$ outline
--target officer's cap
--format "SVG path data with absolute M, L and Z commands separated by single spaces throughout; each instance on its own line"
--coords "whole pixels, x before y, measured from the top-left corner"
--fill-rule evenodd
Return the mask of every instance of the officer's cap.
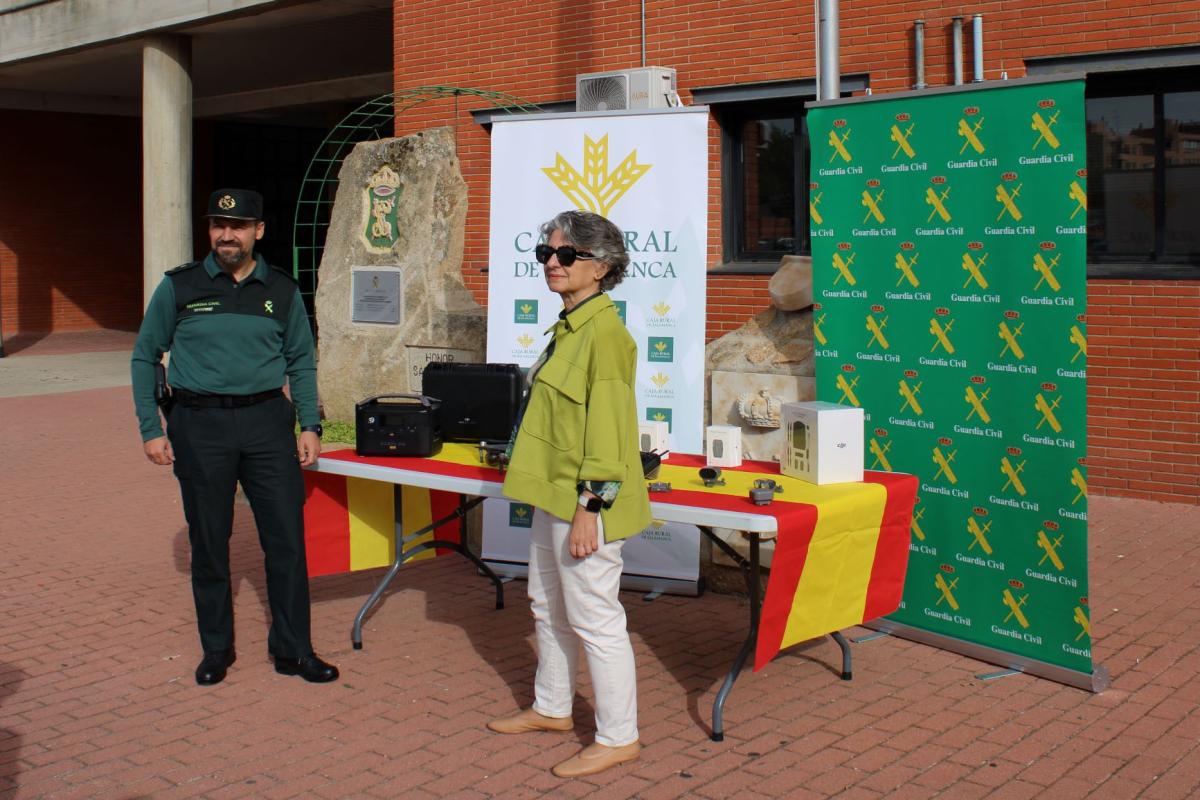
M 261 194 L 252 190 L 228 188 L 215 190 L 210 196 L 208 204 L 207 212 L 204 216 L 209 218 L 216 217 L 245 220 L 263 220 L 263 199 Z

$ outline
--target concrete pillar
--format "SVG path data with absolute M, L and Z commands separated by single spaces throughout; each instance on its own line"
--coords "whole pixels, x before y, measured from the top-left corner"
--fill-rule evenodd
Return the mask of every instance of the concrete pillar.
M 192 179 L 192 88 L 190 72 L 190 40 L 184 35 L 154 35 L 144 40 L 143 51 L 142 122 L 143 177 L 143 308 L 147 303 L 165 271 L 193 259 Z

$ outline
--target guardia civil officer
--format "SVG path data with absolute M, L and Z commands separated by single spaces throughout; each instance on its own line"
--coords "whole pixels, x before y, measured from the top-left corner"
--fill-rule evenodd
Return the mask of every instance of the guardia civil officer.
M 310 608 L 302 510 L 305 494 L 301 467 L 315 463 L 321 450 L 313 340 L 299 290 L 292 278 L 254 254 L 254 244 L 264 236 L 262 196 L 250 190 L 224 189 L 211 194 L 206 214 L 212 251 L 204 259 L 170 270 L 151 298 L 132 355 L 133 395 L 147 459 L 158 465 L 172 464 L 180 485 L 191 546 L 191 578 L 203 656 L 195 674 L 199 685 L 219 684 L 235 659 L 229 551 L 236 483 L 240 482 L 253 510 L 265 558 L 271 625 L 267 644 L 277 672 L 315 682 L 335 681 L 339 670 L 314 655 L 310 637 Z M 155 369 L 165 351 L 171 352 L 169 379 L 174 402 L 164 407 L 167 431 L 164 437 L 155 396 Z M 298 442 L 293 431 L 298 411 L 301 430 Z M 290 388 L 291 402 L 282 393 L 285 378 Z

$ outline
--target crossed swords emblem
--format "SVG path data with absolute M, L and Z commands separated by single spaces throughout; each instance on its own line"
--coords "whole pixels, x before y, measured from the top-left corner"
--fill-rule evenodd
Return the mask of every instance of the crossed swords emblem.
M 866 347 L 868 347 L 877 342 L 885 350 L 889 349 L 889 344 L 882 330 L 887 326 L 887 317 L 883 317 L 881 321 L 877 321 L 872 314 L 867 314 L 865 327 L 871 334 Z
M 885 217 L 879 206 L 885 194 L 885 189 L 881 189 L 873 197 L 869 190 L 863 190 L 861 204 L 867 208 L 867 212 L 864 216 L 863 223 L 872 217 L 879 223 L 885 222 Z
M 948 335 L 952 329 L 954 322 L 953 320 L 948 321 L 944 327 L 939 322 L 936 318 L 930 319 L 930 325 L 929 332 L 935 336 L 934 344 L 930 347 L 930 353 L 937 348 L 939 344 L 951 355 L 955 352 L 953 345 L 949 340 Z
M 1086 215 L 1087 207 L 1087 196 L 1086 192 L 1078 181 L 1072 181 L 1069 188 L 1068 196 L 1076 202 L 1076 207 L 1070 215 L 1070 219 L 1074 219 L 1077 214 L 1082 210 Z
M 861 406 L 853 391 L 857 384 L 859 379 L 857 375 L 851 381 L 847 381 L 844 374 L 838 374 L 835 382 L 837 386 L 842 392 L 842 400 L 846 400 L 856 407 Z
M 1040 567 L 1048 558 L 1056 569 L 1060 571 L 1064 570 L 1065 566 L 1057 551 L 1058 546 L 1062 543 L 1064 536 L 1060 534 L 1052 542 L 1049 538 L 1044 529 L 1039 529 L 1037 536 L 1037 544 L 1044 552 L 1044 554 L 1038 563 Z
M 897 281 L 896 286 L 900 286 L 903 281 L 907 279 L 911 285 L 915 288 L 919 287 L 920 283 L 912 269 L 917 262 L 919 254 L 914 253 L 911 259 L 907 259 L 901 251 L 895 255 L 895 267 L 901 272 L 901 276 Z
M 1024 323 L 1019 323 L 1014 329 L 1010 329 L 1005 321 L 999 322 L 998 336 L 1004 340 L 1005 344 L 1000 353 L 1001 357 L 1011 350 L 1014 356 L 1020 360 L 1024 360 L 1024 353 L 1017 340 L 1023 329 Z
M 985 120 L 981 117 L 972 127 L 965 119 L 960 119 L 957 130 L 959 135 L 965 138 L 962 148 L 960 148 L 960 155 L 965 152 L 966 148 L 970 146 L 979 154 L 985 153 L 985 147 L 977 135 Z
M 1007 212 L 1015 222 L 1022 220 L 1022 213 L 1016 205 L 1015 201 L 1019 196 L 1023 184 L 1018 184 L 1010 193 L 1003 184 L 997 184 L 995 199 L 1001 203 L 1001 209 L 997 217 L 997 223 Z
M 1072 325 L 1068 339 L 1078 347 L 1070 362 L 1074 363 L 1077 358 L 1082 355 L 1086 358 L 1087 352 L 1087 341 L 1085 336 L 1078 326 Z
M 969 517 L 966 524 L 967 530 L 973 535 L 973 540 L 968 546 L 968 551 L 974 548 L 975 544 L 979 544 L 984 553 L 990 556 L 993 554 L 993 549 L 985 536 L 990 530 L 993 521 L 989 520 L 981 527 L 974 517 Z
M 882 467 L 885 471 L 891 471 L 892 468 L 886 456 L 887 452 L 891 449 L 892 444 L 890 440 L 881 446 L 875 438 L 871 438 L 869 448 L 875 457 L 875 459 L 870 468 Z M 924 538 L 922 534 L 919 538 Z
M 849 269 L 854 262 L 856 254 L 852 252 L 848 259 L 843 259 L 840 253 L 834 252 L 832 259 L 833 266 L 839 274 L 834 280 L 834 286 L 843 278 L 851 286 L 856 285 L 856 279 Z
M 925 511 L 924 507 L 915 511 L 912 518 L 911 525 L 912 532 L 919 540 L 923 541 L 927 538 L 919 523 L 923 518 Z
M 977 261 L 970 252 L 963 253 L 962 262 L 962 268 L 968 272 L 968 276 L 963 285 L 964 290 L 973 280 L 983 289 L 988 289 L 988 282 L 982 273 L 982 269 L 986 264 L 988 257 L 987 253 L 982 254 Z
M 1076 606 L 1074 610 L 1073 617 L 1074 621 L 1079 624 L 1081 629 L 1079 634 L 1075 637 L 1075 641 L 1079 641 L 1082 637 L 1086 635 L 1090 637 L 1090 621 L 1081 607 Z
M 1001 471 L 1008 479 L 1000 491 L 1006 491 L 1011 485 L 1021 497 L 1026 494 L 1026 489 L 1019 477 L 1025 466 L 1024 460 L 1014 466 L 1009 460 L 1007 456 L 1003 456 L 1001 464 Z
M 1055 433 L 1061 433 L 1062 426 L 1054 413 L 1061 401 L 1061 397 L 1056 397 L 1052 403 L 1048 403 L 1040 392 L 1035 396 L 1035 408 L 1040 412 L 1041 417 L 1035 429 L 1039 429 L 1043 424 L 1048 423 Z
M 1041 253 L 1036 253 L 1033 259 L 1033 269 L 1042 275 L 1035 285 L 1034 290 L 1039 289 L 1043 283 L 1048 283 L 1051 289 L 1056 292 L 1060 290 L 1061 286 L 1053 272 L 1061 257 L 1061 254 L 1056 254 L 1048 263 Z
M 901 413 L 910 407 L 918 416 L 923 415 L 923 411 L 916 396 L 920 393 L 922 383 L 918 383 L 914 386 L 910 387 L 905 379 L 899 380 L 898 392 L 904 399 L 901 409 Z
M 824 193 L 819 191 L 816 195 L 812 196 L 809 203 L 810 215 L 813 221 L 818 225 L 823 224 L 823 218 L 817 208 Z
M 1015 617 L 1019 625 L 1026 630 L 1031 625 L 1021 609 L 1026 603 L 1028 598 L 1028 594 L 1021 596 L 1019 600 L 1012 594 L 1011 590 L 1007 588 L 1003 590 L 1003 603 L 1010 609 L 1010 613 L 1005 617 L 1004 623 Z
M 940 194 L 936 193 L 932 187 L 926 187 L 925 196 L 925 202 L 933 207 L 927 218 L 927 222 L 931 221 L 936 214 L 945 222 L 951 222 L 951 216 L 944 204 L 950 193 L 950 187 L 946 186 Z
M 910 159 L 915 157 L 915 152 L 908 140 L 916 124 L 911 122 L 904 131 L 901 131 L 897 124 L 892 124 L 891 129 L 890 140 L 898 144 L 892 155 L 893 160 L 902 150 Z
M 972 386 L 967 386 L 965 394 L 965 401 L 969 403 L 972 407 L 965 418 L 969 421 L 973 415 L 977 414 L 982 422 L 989 424 L 991 420 L 989 415 L 982 402 L 987 399 L 990 392 L 990 388 L 984 390 L 982 394 L 977 394 Z
M 1041 142 L 1045 141 L 1052 149 L 1056 149 L 1060 146 L 1060 142 L 1051 129 L 1057 123 L 1060 111 L 1056 110 L 1052 116 L 1047 120 L 1043 118 L 1039 112 L 1034 112 L 1032 115 L 1031 129 L 1039 132 L 1039 134 L 1031 149 L 1036 149 Z
M 829 161 L 833 162 L 834 158 L 840 156 L 847 164 L 853 159 L 844 145 L 850 137 L 850 129 L 847 129 L 844 135 L 839 137 L 835 130 L 830 130 L 828 140 L 834 151 L 831 155 Z
M 813 328 L 814 338 L 822 345 L 827 345 L 828 341 L 821 328 L 826 318 L 826 314 L 822 313 L 820 317 L 815 320 L 813 324 Z
M 957 585 L 959 579 L 956 577 L 948 583 L 940 572 L 935 574 L 934 580 L 935 586 L 940 590 L 941 596 L 934 604 L 939 606 L 944 599 L 952 610 L 959 611 L 959 605 L 951 592 Z
M 956 455 L 956 451 L 950 451 L 948 455 L 942 453 L 939 446 L 934 446 L 932 454 L 933 460 L 939 467 L 933 479 L 936 480 L 944 474 L 951 484 L 957 484 L 957 478 L 952 470 L 951 465 Z
M 1081 471 L 1077 468 L 1072 468 L 1070 483 L 1080 490 L 1072 501 L 1072 506 L 1081 499 L 1087 498 L 1087 487 L 1086 480 Z

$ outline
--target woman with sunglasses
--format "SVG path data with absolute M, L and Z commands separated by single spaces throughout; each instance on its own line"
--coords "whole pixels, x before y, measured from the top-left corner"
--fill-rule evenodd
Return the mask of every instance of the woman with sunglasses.
M 540 228 L 547 241 L 535 249 L 548 287 L 564 301 L 549 345 L 529 372 L 528 389 L 504 484 L 505 496 L 534 506 L 527 587 L 534 615 L 538 658 L 533 707 L 489 722 L 491 731 L 512 734 L 540 731 L 572 731 L 572 708 L 580 647 L 584 650 L 595 693 L 595 742 L 552 769 L 560 777 L 586 776 L 637 758 L 640 751 L 636 717 L 635 660 L 619 598 L 623 540 L 642 531 L 651 520 L 638 448 L 635 385 L 636 346 L 606 292 L 622 281 L 629 262 L 622 233 L 612 222 L 594 213 L 567 210 Z

